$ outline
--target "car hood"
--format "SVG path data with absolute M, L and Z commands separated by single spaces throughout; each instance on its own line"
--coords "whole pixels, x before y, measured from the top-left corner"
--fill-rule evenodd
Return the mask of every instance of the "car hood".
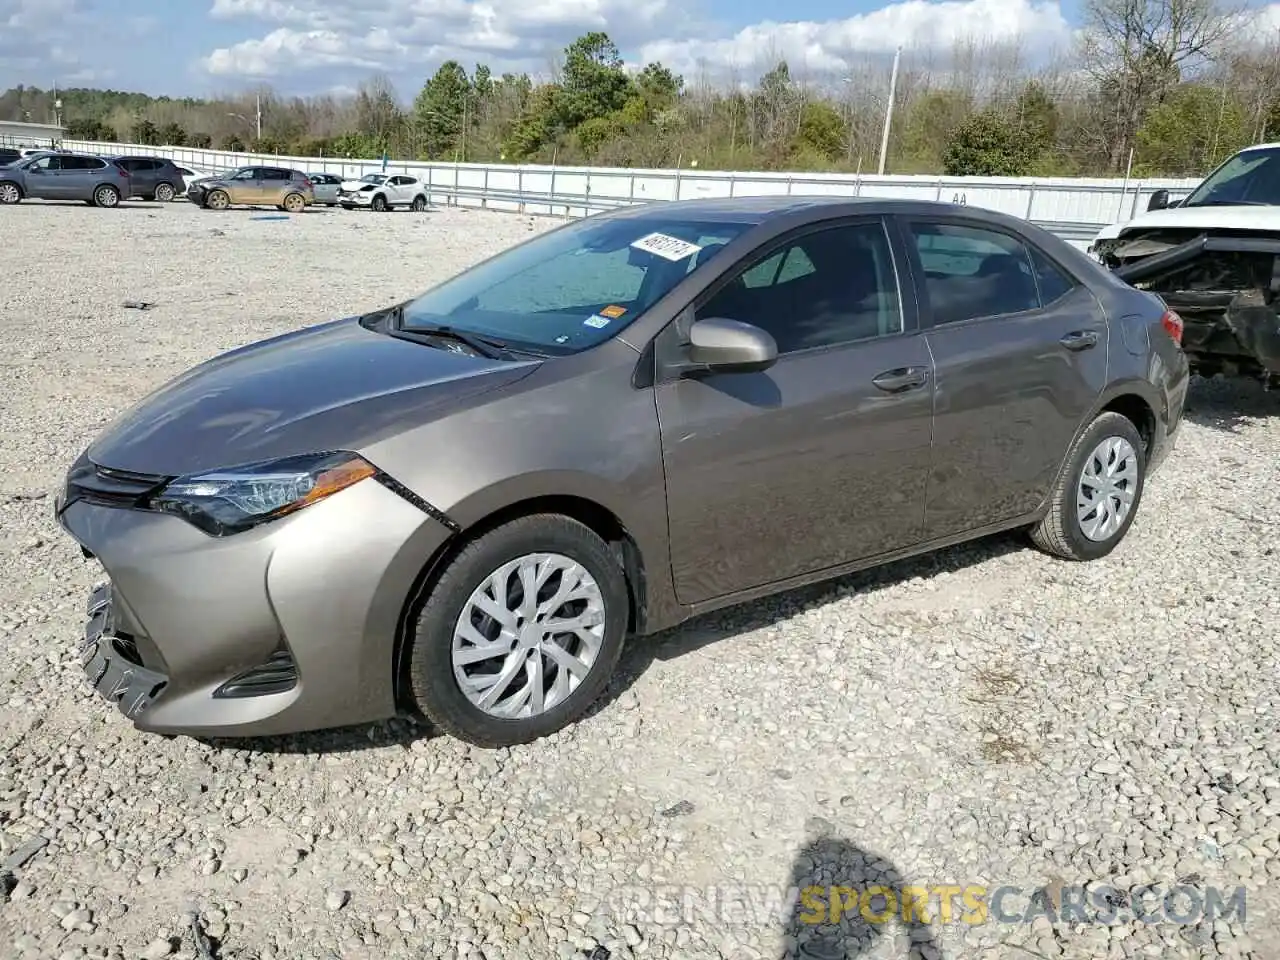
M 1280 207 L 1243 205 L 1239 206 L 1210 206 L 1183 208 L 1176 207 L 1147 212 L 1131 220 L 1110 225 L 1097 234 L 1096 240 L 1112 240 L 1136 230 L 1157 229 L 1209 229 L 1275 231 L 1280 229 Z
M 385 185 L 386 184 L 373 184 L 366 181 L 354 180 L 344 180 L 341 184 L 341 189 L 349 191 L 358 191 L 362 189 Z
M 100 466 L 145 474 L 178 475 L 279 457 L 336 449 L 361 450 L 378 440 L 422 424 L 460 400 L 511 383 L 531 373 L 541 361 L 518 362 L 486 359 L 402 340 L 368 330 L 353 316 L 234 349 L 195 367 L 167 383 L 116 419 L 88 448 L 88 458 Z

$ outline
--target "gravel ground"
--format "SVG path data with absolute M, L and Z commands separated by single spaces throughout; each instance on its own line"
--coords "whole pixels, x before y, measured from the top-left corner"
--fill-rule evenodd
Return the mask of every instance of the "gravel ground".
M 137 202 L 115 211 L 30 202 L 1 211 L 9 266 L 0 290 L 0 637 L 7 667 L 0 682 L 0 861 L 34 836 L 50 843 L 0 887 L 0 957 L 461 958 L 645 957 L 735 960 L 783 956 L 789 942 L 823 932 L 778 905 L 789 885 L 1012 885 L 1004 912 L 1062 904 L 1074 885 L 1131 889 L 1219 891 L 1229 910 L 1197 923 L 1085 922 L 1070 917 L 976 924 L 930 912 L 925 923 L 845 923 L 852 957 L 927 957 L 1280 957 L 1280 731 L 1277 691 L 1280 398 L 1247 385 L 1197 383 L 1179 449 L 1152 483 L 1129 539 L 1106 561 L 1071 566 L 1003 537 L 698 620 L 631 651 L 602 709 L 566 732 L 527 748 L 482 752 L 402 723 L 245 745 L 142 736 L 84 687 L 74 654 L 86 592 L 96 573 L 50 519 L 52 496 L 66 466 L 110 417 L 173 374 L 230 346 L 400 298 L 556 221 L 446 208 L 421 215 L 318 211 L 280 222 Z M 204 953 L 190 931 L 189 908 L 210 940 Z M 1246 891 L 1246 915 L 1228 913 L 1237 889 Z M 124 300 L 155 301 L 146 312 L 121 307 Z

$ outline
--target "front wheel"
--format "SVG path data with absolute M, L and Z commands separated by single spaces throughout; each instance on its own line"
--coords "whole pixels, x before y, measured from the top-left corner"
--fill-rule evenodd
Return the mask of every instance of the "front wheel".
M 206 208 L 218 211 L 226 210 L 230 204 L 230 197 L 225 191 L 216 189 L 208 193 L 205 199 L 204 204 Z
M 374 211 L 382 212 L 387 211 L 389 208 L 386 197 L 380 194 L 373 198 L 371 206 Z
M 111 208 L 115 207 L 119 204 L 121 196 L 120 191 L 112 185 L 104 184 L 97 187 L 93 194 L 93 201 L 96 206 L 107 208 Z
M 165 181 L 157 185 L 154 195 L 154 200 L 164 203 L 171 202 L 174 198 L 175 194 L 175 190 L 173 186 Z
M 582 716 L 602 692 L 616 666 L 628 624 L 628 592 L 622 567 L 601 538 L 583 524 L 562 515 L 544 514 L 516 519 L 485 534 L 463 548 L 436 582 L 418 614 L 409 660 L 410 685 L 417 705 L 426 718 L 446 733 L 478 746 L 497 747 L 526 743 L 558 731 Z
M 1054 489 L 1048 512 L 1030 532 L 1036 546 L 1048 553 L 1066 559 L 1081 561 L 1098 559 L 1107 555 L 1120 543 L 1133 523 L 1144 491 L 1146 468 L 1145 445 L 1133 422 L 1116 412 L 1104 412 L 1094 420 L 1075 443 Z

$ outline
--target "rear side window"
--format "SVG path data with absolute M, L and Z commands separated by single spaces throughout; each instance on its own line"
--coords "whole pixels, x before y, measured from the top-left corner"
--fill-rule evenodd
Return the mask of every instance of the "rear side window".
M 948 223 L 913 222 L 909 228 L 924 272 L 924 284 L 935 324 L 955 323 L 985 317 L 1004 315 L 1039 309 L 1041 302 L 1028 248 L 1016 239 L 1000 232 Z
M 62 156 L 61 168 L 65 170 L 89 170 L 102 169 L 107 166 L 107 162 L 99 158 L 94 157 L 74 156 Z

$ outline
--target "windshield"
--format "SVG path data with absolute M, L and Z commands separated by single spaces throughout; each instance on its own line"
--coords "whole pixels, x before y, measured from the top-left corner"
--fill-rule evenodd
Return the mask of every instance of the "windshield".
M 547 354 L 566 354 L 583 350 L 618 334 L 681 280 L 753 224 L 749 222 L 703 222 L 655 216 L 632 218 L 586 218 L 525 242 L 436 287 L 404 305 L 401 328 L 408 331 L 443 326 Z
M 378 174 L 367 174 L 360 178 L 360 182 L 379 184 L 388 178 L 386 175 Z
M 1280 149 L 1245 151 L 1232 157 L 1209 175 L 1180 206 L 1185 207 L 1196 206 L 1245 204 L 1280 205 Z

